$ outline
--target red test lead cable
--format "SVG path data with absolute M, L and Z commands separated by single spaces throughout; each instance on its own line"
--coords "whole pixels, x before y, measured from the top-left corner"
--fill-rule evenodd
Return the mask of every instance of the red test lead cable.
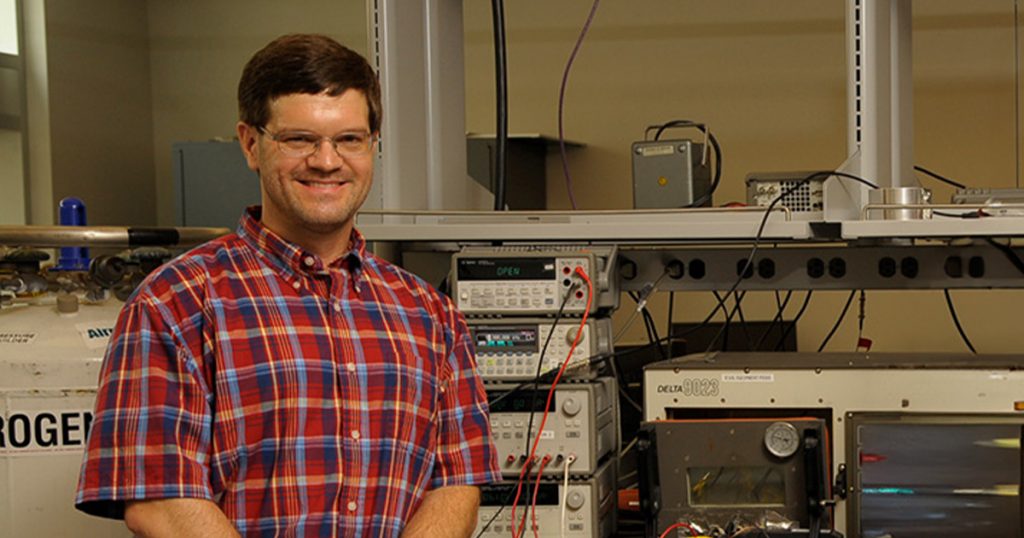
M 511 524 L 510 529 L 514 538 L 519 538 L 519 534 L 516 529 L 521 527 L 521 525 L 517 520 L 516 515 L 516 508 L 520 493 L 520 490 L 517 490 L 517 494 L 513 503 L 510 516 L 510 520 Z M 529 473 L 529 469 L 532 468 L 534 462 L 533 459 L 527 459 L 524 463 L 519 476 L 517 483 L 521 485 L 525 479 L 528 480 Z
M 552 399 L 556 388 L 579 343 L 582 338 L 591 307 L 594 293 L 593 283 L 582 267 L 577 266 L 575 272 L 587 283 L 587 300 L 576 336 L 568 353 L 560 368 L 551 384 L 547 397 L 539 429 L 527 459 L 527 463 L 533 461 L 548 417 Z M 512 506 L 512 538 L 521 538 L 517 530 L 518 525 L 515 520 L 515 511 L 522 492 L 524 474 L 520 473 L 516 494 Z
M 537 471 L 537 481 L 534 485 L 534 501 L 529 504 L 530 519 L 534 522 L 534 538 L 540 538 L 537 534 L 537 494 L 541 489 L 541 478 L 544 473 L 544 467 L 547 467 L 551 460 L 551 456 L 545 456 L 541 460 L 541 467 Z
M 667 538 L 672 530 L 679 528 L 683 528 L 687 530 L 690 534 L 690 536 L 698 536 L 697 532 L 692 526 L 687 523 L 683 522 L 679 522 L 670 526 L 661 534 L 659 538 Z

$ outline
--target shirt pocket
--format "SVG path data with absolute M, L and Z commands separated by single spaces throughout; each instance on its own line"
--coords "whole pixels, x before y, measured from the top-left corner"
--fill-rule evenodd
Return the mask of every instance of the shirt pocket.
M 433 450 L 439 411 L 439 396 L 443 386 L 437 376 L 438 364 L 433 352 L 414 338 L 402 337 L 379 343 L 377 357 L 367 360 L 367 382 L 370 395 L 369 402 L 371 409 L 375 408 L 378 412 L 373 414 L 375 437 L 409 442 L 416 447 Z

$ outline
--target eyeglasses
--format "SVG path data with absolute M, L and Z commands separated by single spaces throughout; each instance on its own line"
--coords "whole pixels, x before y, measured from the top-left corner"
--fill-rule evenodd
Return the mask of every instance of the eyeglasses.
M 262 127 L 257 127 L 258 131 L 276 142 L 281 152 L 286 156 L 304 158 L 314 154 L 321 146 L 325 140 L 330 142 L 335 152 L 342 157 L 352 157 L 363 156 L 369 153 L 376 138 L 371 132 L 349 132 L 340 134 L 333 137 L 323 137 L 313 133 L 298 131 L 285 131 L 274 134 L 269 132 Z

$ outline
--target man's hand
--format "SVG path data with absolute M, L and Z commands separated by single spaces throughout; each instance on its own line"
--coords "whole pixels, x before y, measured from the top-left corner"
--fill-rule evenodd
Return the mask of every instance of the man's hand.
M 402 532 L 402 538 L 445 538 L 454 537 L 469 538 L 475 529 L 480 498 L 479 488 L 475 486 L 446 486 L 426 492 L 420 505 Z
M 241 536 L 216 504 L 208 500 L 189 498 L 175 498 L 128 502 L 125 511 L 125 523 L 135 535 L 145 538 L 177 537 L 186 538 L 196 537 L 235 538 Z

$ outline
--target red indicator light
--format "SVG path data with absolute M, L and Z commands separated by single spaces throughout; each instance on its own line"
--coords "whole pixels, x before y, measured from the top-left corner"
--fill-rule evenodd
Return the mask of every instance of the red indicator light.
M 860 460 L 861 464 L 872 463 L 878 463 L 887 460 L 887 457 L 879 454 L 860 452 Z

